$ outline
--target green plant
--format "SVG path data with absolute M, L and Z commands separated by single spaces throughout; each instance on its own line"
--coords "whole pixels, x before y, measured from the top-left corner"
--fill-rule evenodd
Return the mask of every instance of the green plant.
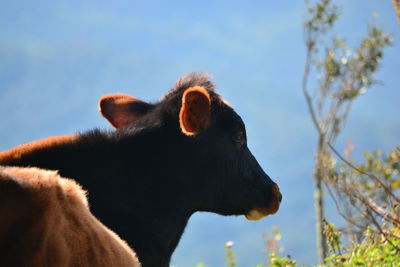
M 368 227 L 362 234 L 362 241 L 351 243 L 346 249 L 341 240 L 342 236 L 342 232 L 335 228 L 333 224 L 323 221 L 324 233 L 327 238 L 327 244 L 329 248 L 330 255 L 324 259 L 324 263 L 317 267 L 329 267 L 336 266 L 340 267 L 355 266 L 400 266 L 400 254 L 396 249 L 400 244 L 400 228 L 381 226 L 387 231 L 387 235 L 383 235 L 374 228 Z M 276 249 L 280 247 L 279 242 L 281 236 L 277 228 L 274 228 L 272 237 L 268 235 L 264 234 L 264 240 L 269 241 L 274 240 L 273 248 L 274 252 L 269 253 L 265 262 L 255 265 L 255 267 L 298 267 L 297 262 L 288 255 L 282 257 Z M 226 254 L 226 262 L 229 267 L 236 267 L 237 262 L 236 253 L 232 250 L 233 245 L 233 241 L 229 241 L 225 244 Z M 199 264 L 195 267 L 205 267 L 205 264 Z M 269 246 L 270 242 L 265 245 Z
M 371 228 L 367 228 L 363 235 L 364 240 L 360 243 L 355 243 L 348 249 L 347 253 L 339 253 L 335 250 L 330 256 L 325 259 L 325 266 L 400 266 L 400 256 L 395 247 L 400 245 L 400 229 L 396 228 L 390 228 L 386 230 L 391 234 L 385 236 L 380 234 L 375 230 Z M 340 237 L 341 233 L 333 228 L 333 225 L 327 223 L 326 225 L 325 231 L 329 232 L 328 236 L 331 235 L 335 238 L 329 239 L 328 237 L 330 247 L 334 247 L 341 246 L 341 242 L 336 237 Z
M 295 260 L 291 259 L 291 257 L 290 256 L 284 257 L 282 257 L 274 253 L 273 253 L 269 255 L 269 262 L 270 266 L 275 267 L 293 267 L 297 266 L 297 264 Z
M 324 225 L 324 233 L 327 239 L 327 243 L 329 247 L 329 251 L 332 253 L 337 254 L 342 254 L 342 252 L 344 248 L 341 243 L 340 238 L 343 234 L 339 231 L 335 231 L 334 224 L 330 223 L 329 223 L 325 220 L 323 221 Z
M 280 255 L 284 251 L 280 243 L 282 236 L 277 226 L 273 226 L 271 231 L 266 230 L 263 235 L 265 246 L 264 252 L 268 253 L 267 254 L 266 261 L 266 266 L 281 267 L 287 266 L 288 267 L 297 266 L 296 261 L 292 260 L 290 254 L 285 257 Z M 259 266 L 263 266 L 261 263 Z
M 229 241 L 225 243 L 226 259 L 226 265 L 229 267 L 235 267 L 237 263 L 238 262 L 236 258 L 236 254 L 233 250 L 232 247 L 234 246 L 234 242 L 233 241 Z

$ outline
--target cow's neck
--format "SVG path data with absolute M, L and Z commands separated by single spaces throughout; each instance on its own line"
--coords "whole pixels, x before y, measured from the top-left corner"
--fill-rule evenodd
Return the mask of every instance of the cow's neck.
M 165 213 L 146 217 L 155 219 L 151 222 L 145 219 L 138 224 L 147 226 L 141 229 L 136 227 L 134 234 L 135 241 L 132 245 L 144 267 L 158 267 L 160 266 L 165 267 L 169 266 L 171 257 L 179 242 L 190 216 L 188 213 L 176 213 L 165 211 Z M 136 219 L 132 224 L 136 225 L 137 221 Z

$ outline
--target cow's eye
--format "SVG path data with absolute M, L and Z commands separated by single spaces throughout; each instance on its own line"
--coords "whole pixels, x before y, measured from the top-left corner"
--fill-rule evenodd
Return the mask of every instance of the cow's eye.
M 242 131 L 239 132 L 234 136 L 233 141 L 236 143 L 241 144 L 241 145 L 245 143 L 245 139 L 244 135 Z

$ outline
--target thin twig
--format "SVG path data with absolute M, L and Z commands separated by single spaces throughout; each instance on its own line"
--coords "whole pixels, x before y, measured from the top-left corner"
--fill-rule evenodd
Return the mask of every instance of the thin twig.
M 358 224 L 351 218 L 345 214 L 343 212 L 341 209 L 338 201 L 331 189 L 330 186 L 326 186 L 328 192 L 332 198 L 336 207 L 336 208 L 339 213 L 345 220 L 349 222 L 353 225 L 361 229 L 363 228 L 362 226 Z
M 354 188 L 350 188 L 347 190 L 341 189 L 342 192 L 346 193 L 349 197 L 353 197 L 359 200 L 366 207 L 373 211 L 377 216 L 381 217 L 381 218 L 389 221 L 398 227 L 400 227 L 400 220 L 398 216 L 392 212 L 386 211 L 372 200 L 371 198 L 365 197 Z
M 386 193 L 393 197 L 397 202 L 400 202 L 400 198 L 396 197 L 392 192 L 379 178 L 372 174 L 364 171 L 358 168 L 350 162 L 343 157 L 329 142 L 328 145 L 334 153 L 337 156 L 345 163 L 350 167 L 358 172 L 371 178 L 376 181 L 385 189 Z
M 382 229 L 379 224 L 375 219 L 374 217 L 370 212 L 370 210 L 367 210 L 367 211 L 370 215 L 371 219 L 372 219 L 374 224 L 377 228 L 379 232 L 385 239 L 399 254 L 400 252 L 400 251 L 399 247 L 392 242 L 388 237 L 387 239 L 387 233 L 384 231 Z

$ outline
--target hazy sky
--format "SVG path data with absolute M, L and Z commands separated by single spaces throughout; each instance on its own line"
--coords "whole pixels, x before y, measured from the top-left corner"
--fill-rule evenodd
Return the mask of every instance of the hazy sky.
M 311 175 L 316 135 L 309 119 L 300 87 L 305 55 L 302 32 L 302 22 L 305 12 L 304 1 L 76 1 L 12 1 L 0 0 L 0 111 L 2 115 L 0 131 L 0 151 L 16 145 L 52 135 L 61 135 L 98 127 L 108 129 L 108 124 L 97 114 L 97 100 L 104 94 L 124 92 L 148 101 L 155 101 L 170 88 L 178 77 L 192 71 L 203 71 L 212 74 L 220 93 L 232 104 L 245 121 L 249 138 L 249 146 L 266 172 L 280 185 L 284 197 L 281 209 L 278 214 L 257 222 L 250 222 L 241 217 L 224 217 L 211 214 L 197 214 L 192 219 L 173 258 L 173 264 L 179 267 L 191 267 L 202 261 L 210 267 L 224 266 L 224 241 L 234 240 L 240 267 L 253 266 L 262 260 L 263 232 L 275 225 L 279 226 L 283 236 L 284 254 L 290 254 L 302 263 L 316 263 L 313 204 Z M 347 138 L 351 137 L 356 147 L 356 158 L 365 149 L 383 149 L 387 151 L 400 143 L 399 105 L 400 101 L 400 43 L 396 39 L 394 45 L 386 50 L 382 67 L 377 76 L 382 82 L 357 100 L 353 107 L 348 125 L 338 142 L 338 147 L 342 149 Z M 334 30 L 352 45 L 356 44 L 365 34 L 373 12 L 378 11 L 377 23 L 399 38 L 400 32 L 390 1 L 341 0 L 336 2 L 342 6 L 342 18 Z M 334 221 L 337 217 L 331 206 L 328 218 Z

